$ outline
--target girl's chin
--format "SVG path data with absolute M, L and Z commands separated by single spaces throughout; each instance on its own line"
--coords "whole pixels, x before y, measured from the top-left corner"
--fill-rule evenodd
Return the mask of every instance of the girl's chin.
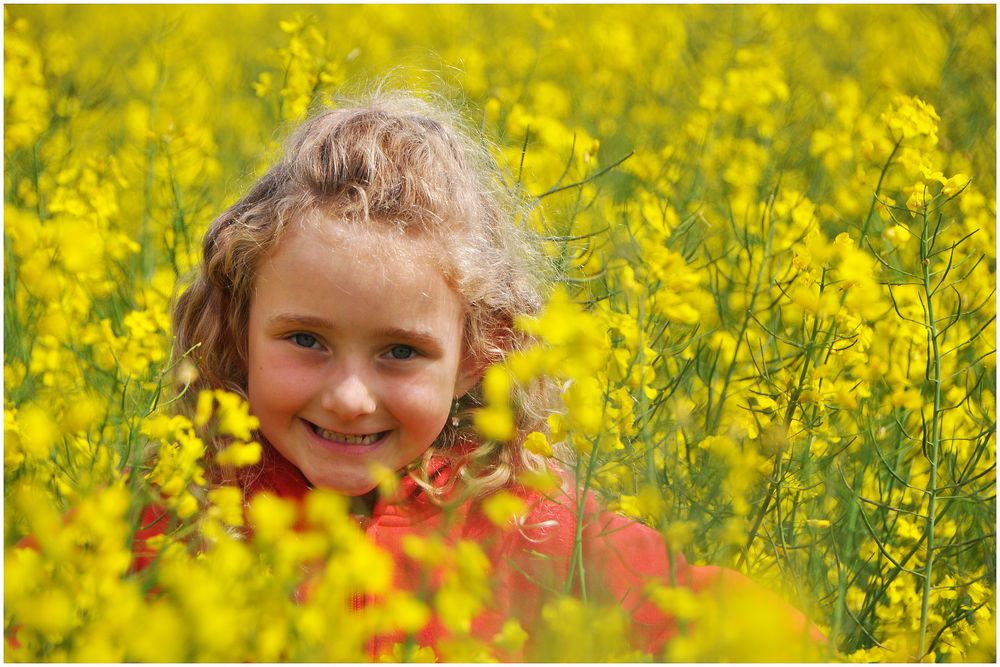
M 370 478 L 360 479 L 345 479 L 340 476 L 331 476 L 320 474 L 306 474 L 314 489 L 321 489 L 333 492 L 351 498 L 357 498 L 369 495 L 377 495 L 377 483 Z

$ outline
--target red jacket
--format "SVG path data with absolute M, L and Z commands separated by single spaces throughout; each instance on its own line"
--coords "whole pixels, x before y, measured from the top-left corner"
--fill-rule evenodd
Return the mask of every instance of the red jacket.
M 569 577 L 576 535 L 578 501 L 566 493 L 553 498 L 515 484 L 504 490 L 523 499 L 530 509 L 518 527 L 502 531 L 484 515 L 480 501 L 468 501 L 446 513 L 408 476 L 404 476 L 394 502 L 377 501 L 370 519 L 361 520 L 368 538 L 394 557 L 395 589 L 417 592 L 426 580 L 426 572 L 404 554 L 403 539 L 410 534 L 422 537 L 442 536 L 449 543 L 462 539 L 477 543 L 491 564 L 490 579 L 493 586 L 493 606 L 477 616 L 470 627 L 472 636 L 487 643 L 500 632 L 505 620 L 514 616 L 530 632 L 539 625 L 544 602 L 554 598 L 543 591 L 548 585 L 560 591 Z M 584 498 L 582 545 L 588 600 L 620 605 L 632 620 L 632 645 L 659 658 L 666 642 L 678 633 L 678 621 L 662 611 L 644 595 L 647 585 L 655 580 L 699 592 L 720 584 L 728 590 L 754 587 L 743 575 L 719 567 L 690 565 L 678 554 L 671 556 L 661 534 L 624 516 L 601 510 L 593 495 Z M 302 499 L 311 487 L 298 469 L 271 449 L 260 475 L 243 486 L 247 497 L 266 491 L 288 499 Z M 448 634 L 446 628 L 435 618 L 416 637 L 418 645 L 435 648 Z M 433 463 L 430 477 L 435 485 L 444 485 L 454 472 L 442 458 Z M 787 610 L 788 623 L 804 630 L 808 623 L 802 615 L 774 596 L 773 601 Z M 142 554 L 141 541 L 162 530 L 154 527 L 137 534 L 137 569 L 149 562 Z M 371 647 L 373 659 L 400 638 L 385 638 Z M 497 652 L 500 659 L 522 661 L 525 655 Z M 571 589 L 578 594 L 582 588 L 578 580 Z M 530 638 L 524 648 L 532 656 Z M 822 638 L 814 628 L 813 638 Z

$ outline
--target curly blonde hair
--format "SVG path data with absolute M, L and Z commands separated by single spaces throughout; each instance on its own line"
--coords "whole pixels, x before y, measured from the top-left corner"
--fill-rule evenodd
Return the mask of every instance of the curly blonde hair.
M 305 121 L 287 140 L 282 159 L 261 177 L 248 193 L 215 219 L 204 236 L 202 262 L 193 281 L 178 299 L 173 312 L 176 357 L 189 353 L 199 372 L 189 397 L 206 388 L 223 388 L 247 398 L 248 360 L 247 328 L 255 276 L 290 222 L 321 216 L 365 229 L 391 229 L 433 240 L 440 249 L 441 265 L 447 281 L 466 302 L 465 351 L 485 367 L 532 343 L 527 335 L 513 327 L 516 316 L 534 314 L 541 308 L 546 265 L 533 234 L 517 221 L 524 209 L 505 185 L 487 144 L 464 131 L 456 113 L 443 104 L 433 104 L 409 94 L 381 92 L 362 103 L 323 110 Z M 459 425 L 449 422 L 421 460 L 411 466 L 410 473 L 424 487 L 434 492 L 426 474 L 431 455 L 453 458 L 467 494 L 481 495 L 509 482 L 519 470 L 539 468 L 540 460 L 522 447 L 523 435 L 543 425 L 547 389 L 539 383 L 515 396 L 517 436 L 508 443 L 480 442 L 471 428 L 470 412 L 482 404 L 479 384 L 459 401 Z

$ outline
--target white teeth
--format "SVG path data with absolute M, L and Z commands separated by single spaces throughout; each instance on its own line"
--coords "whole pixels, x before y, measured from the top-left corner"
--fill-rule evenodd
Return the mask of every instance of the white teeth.
M 382 433 L 376 433 L 365 435 L 353 435 L 329 431 L 313 425 L 314 430 L 317 434 L 326 439 L 350 444 L 367 445 L 372 444 L 381 438 Z

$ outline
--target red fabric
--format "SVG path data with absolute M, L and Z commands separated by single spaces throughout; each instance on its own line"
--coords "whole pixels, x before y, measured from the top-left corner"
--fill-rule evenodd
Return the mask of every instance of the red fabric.
M 576 503 L 568 495 L 554 500 L 522 487 L 512 486 L 504 490 L 522 498 L 531 508 L 521 526 L 502 531 L 483 514 L 479 502 L 466 502 L 446 513 L 408 476 L 404 477 L 393 503 L 380 498 L 364 526 L 367 537 L 394 557 L 397 590 L 418 591 L 425 576 L 419 565 L 404 556 L 402 543 L 407 534 L 424 537 L 441 536 L 451 544 L 460 539 L 477 542 L 492 565 L 490 579 L 493 585 L 494 605 L 474 620 L 472 633 L 487 642 L 500 631 L 504 621 L 513 615 L 521 620 L 522 626 L 529 629 L 540 614 L 543 597 L 540 581 L 561 588 L 569 575 L 575 535 Z M 664 578 L 669 571 L 669 560 L 664 542 L 655 531 L 617 515 L 599 512 L 592 496 L 585 499 L 586 514 L 583 547 L 588 574 L 587 591 L 591 599 L 603 588 L 607 601 L 618 600 L 642 630 L 639 645 L 650 650 L 659 647 L 664 639 L 675 632 L 675 622 L 664 617 L 652 604 L 641 600 L 644 584 L 654 577 Z M 308 490 L 308 484 L 295 467 L 279 456 L 266 464 L 267 473 L 255 478 L 246 490 L 248 495 L 268 491 L 287 498 L 300 499 Z M 447 633 L 437 620 L 431 622 L 417 638 L 419 644 L 434 647 Z M 443 486 L 449 481 L 452 470 L 443 459 L 434 460 L 430 471 L 433 484 Z M 681 561 L 676 570 L 679 585 L 696 585 L 700 579 Z M 510 660 L 521 656 L 503 656 Z
M 371 518 L 362 522 L 369 539 L 394 557 L 396 589 L 418 592 L 427 574 L 404 554 L 402 545 L 405 535 L 440 536 L 452 544 L 460 539 L 477 542 L 490 562 L 495 605 L 473 620 L 472 635 L 488 643 L 499 631 L 507 618 L 516 617 L 529 632 L 538 624 L 543 603 L 550 598 L 543 591 L 546 583 L 562 591 L 570 571 L 576 530 L 578 501 L 566 492 L 551 498 L 514 484 L 505 490 L 523 499 L 531 509 L 520 526 L 499 530 L 482 512 L 480 501 L 465 502 L 445 512 L 407 475 L 393 501 L 377 500 Z M 677 623 L 644 598 L 644 587 L 653 580 L 670 583 L 671 559 L 660 533 L 618 514 L 602 511 L 592 494 L 584 498 L 582 544 L 588 599 L 619 604 L 632 618 L 635 646 L 658 656 L 666 641 L 677 632 Z M 289 499 L 301 500 L 311 487 L 299 470 L 269 447 L 264 461 L 243 484 L 247 498 L 264 491 Z M 678 555 L 673 562 L 673 584 L 699 591 L 721 582 L 728 588 L 753 585 L 740 574 L 720 568 L 691 566 Z M 146 527 L 136 535 L 136 570 L 149 563 L 149 550 L 144 547 L 145 539 L 166 529 L 166 521 L 155 522 L 157 511 L 146 511 Z M 433 619 L 417 637 L 418 645 L 435 647 L 448 634 L 439 621 Z M 446 484 L 454 471 L 443 459 L 434 460 L 430 476 L 435 486 Z M 385 638 L 371 647 L 373 658 L 400 638 Z M 789 606 L 789 619 L 795 626 L 805 628 L 808 621 Z M 501 659 L 520 662 L 524 656 L 500 654 Z M 573 592 L 580 592 L 579 582 L 574 583 Z

